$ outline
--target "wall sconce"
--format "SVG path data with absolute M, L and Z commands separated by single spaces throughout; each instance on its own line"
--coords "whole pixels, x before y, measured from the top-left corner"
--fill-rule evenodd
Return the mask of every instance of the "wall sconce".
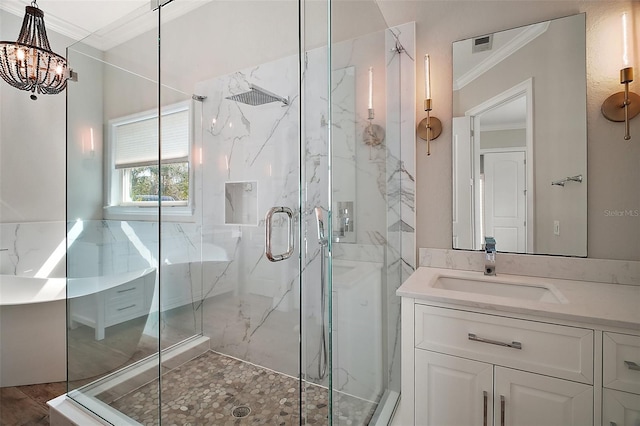
M 622 14 L 622 43 L 623 47 L 622 62 L 623 67 L 620 71 L 620 83 L 624 85 L 624 91 L 616 93 L 610 96 L 603 102 L 601 110 L 604 117 L 611 121 L 618 122 L 625 122 L 625 140 L 631 140 L 629 128 L 629 120 L 633 118 L 640 113 L 640 95 L 629 91 L 629 85 L 633 80 L 633 61 L 631 57 L 632 47 L 629 42 L 629 32 L 627 20 L 627 13 Z
M 96 149 L 94 137 L 94 129 L 91 127 L 88 132 L 82 134 L 82 152 L 84 156 L 90 158 L 94 158 Z
M 430 142 L 438 138 L 442 131 L 442 122 L 436 117 L 429 116 L 432 109 L 432 104 L 430 82 L 430 62 L 429 55 L 425 54 L 425 92 L 424 109 L 427 113 L 427 117 L 418 123 L 417 133 L 420 138 L 427 141 L 427 155 L 430 156 Z
M 385 130 L 381 126 L 372 123 L 375 116 L 373 106 L 373 68 L 369 66 L 368 74 L 369 72 L 368 101 L 368 119 L 369 123 L 363 133 L 363 143 L 371 148 L 382 144 L 385 137 Z

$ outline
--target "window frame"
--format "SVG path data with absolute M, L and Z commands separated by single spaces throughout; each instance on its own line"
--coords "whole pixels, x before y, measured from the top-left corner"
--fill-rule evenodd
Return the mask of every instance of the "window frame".
M 143 201 L 131 202 L 123 201 L 123 195 L 126 191 L 125 182 L 126 168 L 116 169 L 115 165 L 116 157 L 116 131 L 117 126 L 158 117 L 158 109 L 148 110 L 108 120 L 108 143 L 105 169 L 106 173 L 104 214 L 106 219 L 123 220 L 158 220 L 158 211 L 153 208 L 161 207 L 160 211 L 162 218 L 171 221 L 195 221 L 196 191 L 196 181 L 199 177 L 198 165 L 195 160 L 195 154 L 199 149 L 194 129 L 194 101 L 188 100 L 161 107 L 161 115 L 166 115 L 182 111 L 188 111 L 188 156 L 187 160 L 189 172 L 189 196 L 185 206 L 185 201 Z

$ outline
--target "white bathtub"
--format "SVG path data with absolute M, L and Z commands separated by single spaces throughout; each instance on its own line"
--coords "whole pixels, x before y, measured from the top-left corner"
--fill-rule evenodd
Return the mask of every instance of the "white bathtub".
M 0 387 L 62 381 L 66 380 L 66 337 L 65 278 L 37 278 L 8 275 L 0 275 Z

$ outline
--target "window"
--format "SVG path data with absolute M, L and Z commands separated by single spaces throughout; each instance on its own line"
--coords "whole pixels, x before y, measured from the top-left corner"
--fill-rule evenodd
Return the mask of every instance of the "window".
M 162 207 L 183 207 L 182 212 L 175 208 L 175 213 L 184 214 L 187 207 L 192 205 L 193 169 L 191 161 L 191 149 L 192 145 L 189 101 L 163 108 L 161 123 L 161 161 L 158 165 L 158 120 L 157 111 L 146 112 L 113 120 L 109 122 L 110 138 L 110 197 L 108 205 L 111 210 L 120 208 L 121 212 L 135 214 L 143 207 L 157 207 L 160 200 Z

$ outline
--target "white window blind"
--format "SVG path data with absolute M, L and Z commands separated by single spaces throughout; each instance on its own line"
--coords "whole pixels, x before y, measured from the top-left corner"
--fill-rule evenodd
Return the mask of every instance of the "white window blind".
M 135 121 L 115 125 L 115 169 L 157 165 L 158 161 L 158 120 L 156 116 Z M 163 114 L 161 122 L 162 130 L 162 137 L 161 144 L 162 148 L 161 157 L 162 163 L 168 163 L 187 162 L 189 154 L 189 109 Z

